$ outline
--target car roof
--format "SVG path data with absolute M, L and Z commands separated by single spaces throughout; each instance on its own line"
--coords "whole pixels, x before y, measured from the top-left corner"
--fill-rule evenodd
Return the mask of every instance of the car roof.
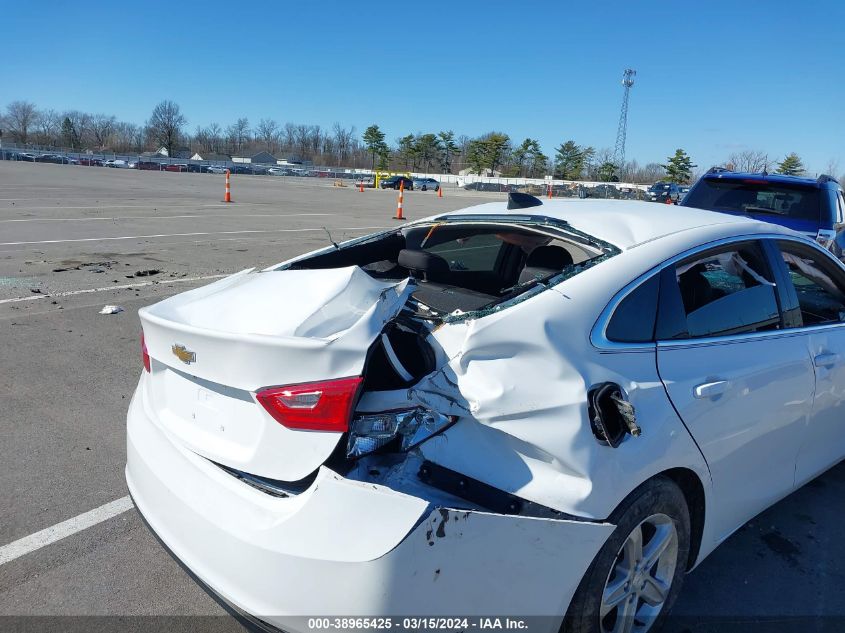
M 707 233 L 707 227 L 726 229 L 731 224 L 737 233 L 792 233 L 788 229 L 742 216 L 680 206 L 638 201 L 591 199 L 565 199 L 561 200 L 546 200 L 539 206 L 509 211 L 506 202 L 494 202 L 475 206 L 448 213 L 438 217 L 459 217 L 463 215 L 530 216 L 544 216 L 568 222 L 576 229 L 612 244 L 624 250 L 630 249 L 640 244 L 678 233 L 698 229 L 701 234 Z M 702 238 L 706 241 L 706 235 L 690 236 L 691 240 Z
M 804 185 L 815 188 L 819 188 L 820 184 L 818 180 L 813 178 L 786 175 L 782 174 L 768 174 L 748 172 L 737 172 L 723 171 L 719 172 L 705 174 L 703 178 L 710 179 L 733 180 L 746 180 L 750 179 L 775 183 Z

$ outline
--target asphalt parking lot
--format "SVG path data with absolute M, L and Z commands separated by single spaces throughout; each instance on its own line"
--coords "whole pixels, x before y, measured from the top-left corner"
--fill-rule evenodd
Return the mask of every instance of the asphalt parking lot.
M 233 176 L 231 205 L 223 204 L 223 176 L 0 162 L 0 491 L 0 547 L 125 497 L 125 412 L 140 371 L 138 308 L 226 274 L 254 266 L 264 267 L 321 246 L 395 224 L 396 192 L 333 187 L 331 180 Z M 845 464 L 841 464 L 745 525 L 689 576 L 675 612 L 680 615 L 738 617 L 845 616 L 845 540 L 839 538 L 839 522 L 845 514 Z M 221 615 L 225 612 L 167 555 L 131 508 L 57 541 L 0 564 L 0 615 L 108 615 L 112 616 Z M 405 213 L 411 219 L 505 197 L 447 188 L 442 199 L 433 192 L 405 192 Z M 98 314 L 103 305 L 120 305 L 125 311 L 111 315 Z M 676 630 L 695 629 L 693 619 Z

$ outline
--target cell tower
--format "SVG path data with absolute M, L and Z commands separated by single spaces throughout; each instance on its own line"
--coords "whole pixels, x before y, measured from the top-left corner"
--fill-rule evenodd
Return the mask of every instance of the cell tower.
M 625 161 L 625 151 L 627 128 L 627 121 L 629 97 L 630 90 L 634 83 L 634 78 L 636 74 L 636 70 L 628 68 L 624 70 L 622 84 L 624 88 L 624 92 L 619 120 L 614 153 L 614 163 L 620 171 L 624 167 Z

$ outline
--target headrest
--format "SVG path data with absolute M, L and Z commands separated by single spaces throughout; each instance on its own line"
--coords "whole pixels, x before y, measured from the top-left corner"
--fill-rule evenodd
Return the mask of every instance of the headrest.
M 448 275 L 450 268 L 446 259 L 435 254 L 420 250 L 406 249 L 402 249 L 399 253 L 397 261 L 399 265 L 415 273 L 422 273 L 425 279 L 432 277 L 442 277 Z
M 526 267 L 533 267 L 560 270 L 573 263 L 572 255 L 564 248 L 557 246 L 541 246 L 534 249 L 528 256 L 526 263 Z

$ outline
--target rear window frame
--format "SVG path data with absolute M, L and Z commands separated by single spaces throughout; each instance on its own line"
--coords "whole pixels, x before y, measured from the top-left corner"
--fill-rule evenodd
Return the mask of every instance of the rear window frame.
M 813 184 L 797 182 L 793 183 L 767 180 L 765 176 L 760 176 L 756 178 L 752 175 L 745 177 L 727 177 L 715 175 L 705 175 L 686 193 L 684 200 L 684 206 L 688 206 L 739 215 L 763 216 L 764 218 L 797 220 L 821 223 L 829 220 L 824 215 L 823 211 L 827 206 L 824 201 L 825 193 L 821 188 Z M 791 190 L 795 192 L 813 194 L 816 199 L 816 207 L 815 218 L 804 215 L 784 214 L 776 212 L 769 213 L 743 209 L 700 204 L 696 197 L 701 195 L 704 188 L 712 185 L 732 186 L 737 189 L 743 186 L 757 186 L 756 192 L 781 189 L 781 193 Z M 777 190 L 774 195 L 778 194 Z

